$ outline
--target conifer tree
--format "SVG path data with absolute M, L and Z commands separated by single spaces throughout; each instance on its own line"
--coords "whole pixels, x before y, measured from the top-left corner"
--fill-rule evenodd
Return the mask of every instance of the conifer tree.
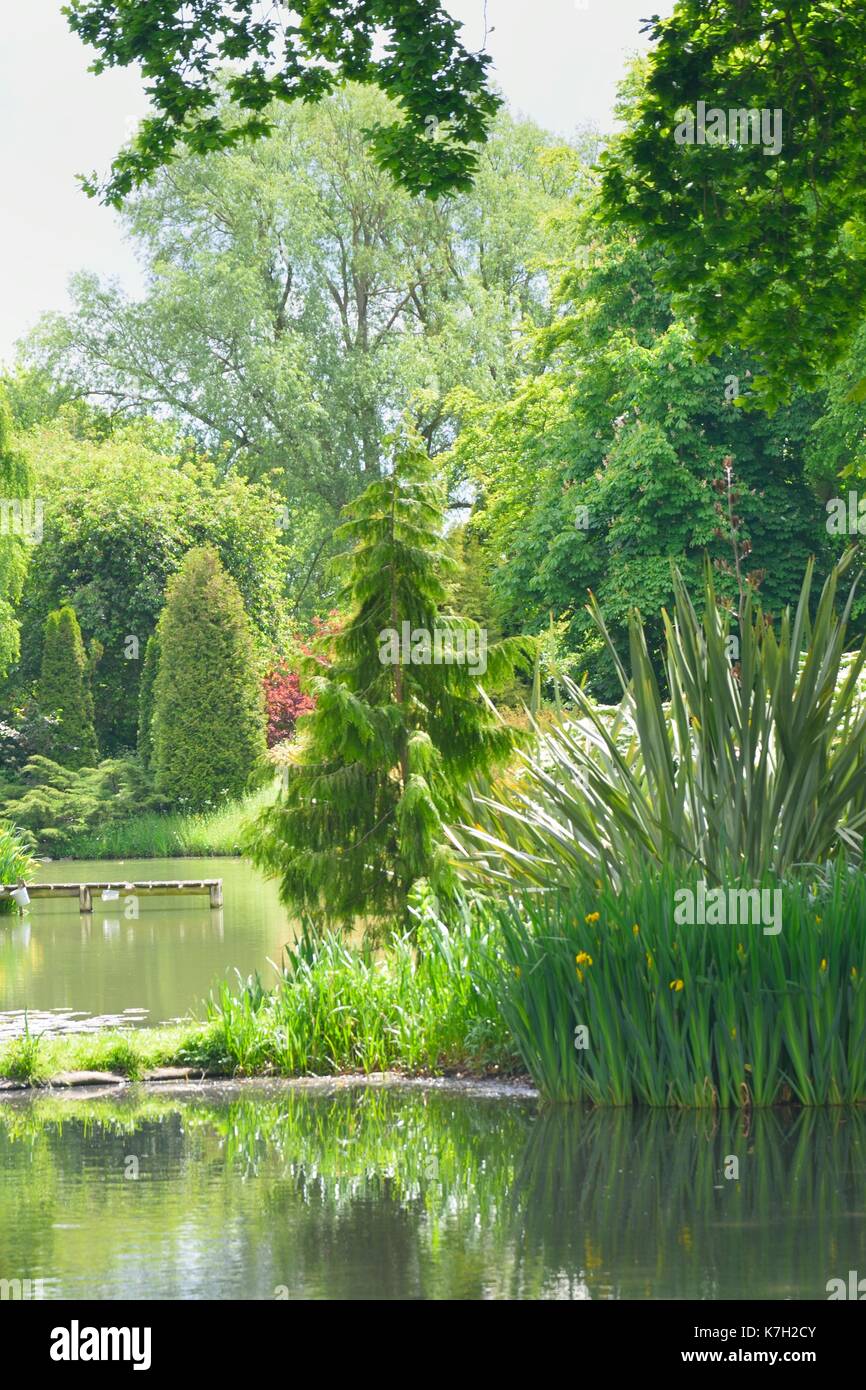
M 21 595 L 27 564 L 27 541 L 22 522 L 22 509 L 31 497 L 33 484 L 31 471 L 25 456 L 13 447 L 11 416 L 5 399 L 0 393 L 0 680 L 4 677 L 19 656 L 19 628 L 14 609 Z
M 490 772 L 510 755 L 514 737 L 479 694 L 478 684 L 491 691 L 512 674 L 515 661 L 530 657 L 530 642 L 513 638 L 486 651 L 486 671 L 478 660 L 436 660 L 436 638 L 454 654 L 480 649 L 487 634 L 473 622 L 445 612 L 446 581 L 456 565 L 444 535 L 444 499 L 420 437 L 407 429 L 394 439 L 394 468 L 344 509 L 345 520 L 336 533 L 352 547 L 338 561 L 346 576 L 340 603 L 348 618 L 330 642 L 331 663 L 325 670 L 313 657 L 304 669 L 317 706 L 301 719 L 279 799 L 261 814 L 248 838 L 248 847 L 258 865 L 279 876 L 281 896 L 289 906 L 344 923 L 358 913 L 391 920 L 403 914 L 412 884 L 426 878 L 438 892 L 455 885 L 445 848 L 444 824 L 459 816 L 460 794 L 470 779 Z
M 169 585 L 158 629 L 159 659 L 155 681 L 152 727 L 154 772 L 158 788 L 172 803 L 199 811 L 227 799 L 239 799 L 266 775 L 265 709 L 252 631 L 237 584 L 225 571 L 215 550 L 204 547 L 191 550 Z
M 153 766 L 153 730 L 152 726 L 155 698 L 155 684 L 159 658 L 159 642 L 158 633 L 154 632 L 149 638 L 146 645 L 139 690 L 139 714 L 137 738 L 138 753 L 142 766 L 148 770 Z
M 63 766 L 73 769 L 94 766 L 98 760 L 98 748 L 94 725 L 94 714 L 90 683 L 90 668 L 76 614 L 69 604 L 49 613 L 45 626 L 40 679 L 38 685 L 38 703 L 43 713 L 54 717 L 58 720 L 51 742 L 51 757 Z

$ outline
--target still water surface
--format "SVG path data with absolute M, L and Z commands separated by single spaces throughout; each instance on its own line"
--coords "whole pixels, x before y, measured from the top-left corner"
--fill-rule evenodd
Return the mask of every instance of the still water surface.
M 117 1015 L 128 1009 L 147 1010 L 136 1021 L 154 1024 L 180 1017 L 201 1003 L 215 984 L 238 968 L 245 977 L 256 969 L 269 978 L 268 958 L 277 962 L 295 931 L 278 899 L 276 886 L 239 858 L 112 860 L 104 862 L 63 861 L 40 866 L 36 882 L 223 878 L 224 908 L 210 910 L 207 897 L 143 897 L 133 904 L 123 896 L 106 904 L 95 893 L 93 914 L 79 914 L 77 899 L 34 900 L 24 916 L 0 916 L 0 1015 L 17 1010 L 42 1011 L 68 1009 L 91 1016 Z
M 44 1298 L 234 1299 L 311 1298 L 770 1299 L 825 1300 L 827 1279 L 866 1269 L 866 1114 L 837 1110 L 717 1116 L 652 1112 L 540 1110 L 533 1101 L 468 1096 L 432 1086 L 420 1089 L 339 1089 L 321 1093 L 256 1083 L 191 1092 L 137 1091 L 106 1097 L 22 1097 L 0 1100 L 0 1276 L 41 1281 Z M 739 1181 L 723 1177 L 730 1155 L 739 1158 Z

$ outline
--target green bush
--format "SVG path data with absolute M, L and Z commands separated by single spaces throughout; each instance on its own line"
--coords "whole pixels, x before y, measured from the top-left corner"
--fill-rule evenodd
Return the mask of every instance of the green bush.
M 48 614 L 45 625 L 41 672 L 38 690 L 38 704 L 44 712 L 58 717 L 58 724 L 52 735 L 52 752 L 54 760 L 66 767 L 74 769 L 93 766 L 99 758 L 94 723 L 94 713 L 87 657 L 75 611 L 71 606 L 66 605 Z
M 30 855 L 26 841 L 20 830 L 0 820 L 0 884 L 12 887 L 29 880 L 36 866 Z M 0 901 L 0 914 L 8 914 L 17 910 L 15 904 L 11 899 L 4 896 Z
M 134 815 L 163 808 L 165 803 L 153 791 L 152 784 L 134 760 L 111 759 L 76 771 L 42 756 L 35 756 L 26 763 L 16 782 L 3 788 L 0 813 L 31 832 L 39 846 L 54 853 L 73 853 L 78 837 L 104 832 L 110 825 L 120 823 Z
M 225 572 L 214 549 L 202 548 L 191 551 L 168 587 L 166 604 L 159 624 L 159 660 L 154 689 L 153 762 L 157 786 L 173 806 L 200 812 L 227 800 L 238 800 L 266 778 L 266 754 L 264 701 L 251 630 L 238 586 Z
M 710 883 L 785 874 L 798 864 L 822 863 L 841 853 L 859 864 L 866 813 L 866 706 L 857 687 L 866 659 L 866 644 L 853 657 L 845 653 L 845 635 L 854 589 L 837 612 L 838 582 L 851 562 L 850 553 L 829 575 L 811 618 L 812 565 L 808 567 L 796 613 L 785 610 L 775 628 L 746 595 L 735 628 L 716 596 L 708 566 L 700 620 L 679 574 L 675 574 L 676 611 L 664 615 L 666 692 L 657 683 L 639 614 L 631 615 L 629 680 L 596 606 L 593 614 L 618 670 L 624 695 L 619 706 L 601 709 L 565 678 L 573 713 L 538 734 L 536 751 L 522 755 L 522 767 L 487 795 L 475 798 L 472 824 L 454 832 L 467 874 L 489 885 L 504 882 L 541 888 L 584 887 L 599 878 L 616 890 L 638 880 L 647 864 L 684 875 L 699 867 Z M 740 644 L 734 661 L 731 636 Z

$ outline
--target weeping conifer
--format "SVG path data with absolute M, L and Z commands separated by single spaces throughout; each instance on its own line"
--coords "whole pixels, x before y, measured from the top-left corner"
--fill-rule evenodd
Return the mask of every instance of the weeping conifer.
M 339 603 L 348 620 L 331 642 L 332 663 L 325 670 L 313 657 L 304 671 L 317 702 L 314 711 L 302 718 L 280 798 L 260 815 L 247 844 L 258 865 L 279 876 L 282 898 L 290 907 L 344 922 L 359 914 L 382 919 L 403 915 L 411 886 L 422 877 L 443 891 L 455 883 L 444 845 L 443 825 L 458 816 L 460 795 L 471 778 L 489 773 L 509 757 L 514 737 L 479 694 L 478 683 L 491 692 L 512 675 L 515 662 L 532 657 L 529 642 L 512 638 L 487 650 L 484 674 L 479 660 L 423 661 L 439 632 L 441 642 L 476 643 L 476 657 L 484 634 L 475 623 L 443 611 L 454 563 L 444 532 L 444 497 L 419 436 L 405 430 L 394 441 L 394 468 L 345 508 L 337 536 L 351 546 L 337 561 L 346 577 Z

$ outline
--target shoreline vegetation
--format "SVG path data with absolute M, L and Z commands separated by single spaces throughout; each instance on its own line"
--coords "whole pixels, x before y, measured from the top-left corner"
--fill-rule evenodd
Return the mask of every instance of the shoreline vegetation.
M 547 1102 L 710 1110 L 866 1103 L 866 878 L 839 865 L 829 877 L 781 883 L 785 931 L 767 937 L 760 922 L 690 926 L 677 919 L 675 881 L 648 875 L 628 891 L 599 888 L 592 903 L 576 893 L 529 908 L 524 900 L 467 903 L 458 921 L 442 922 L 435 898 L 419 897 L 414 929 L 375 944 L 305 927 L 268 988 L 257 975 L 219 986 L 197 1017 L 154 1027 L 49 1037 L 26 1031 L 0 1047 L 0 1078 L 41 1087 L 77 1071 L 136 1081 L 163 1067 L 223 1078 L 332 1077 L 396 1072 L 410 1076 L 529 1077 Z
M 116 823 L 109 823 L 101 829 L 71 837 L 62 854 L 50 855 L 50 863 L 74 860 L 222 857 L 243 857 L 242 836 L 245 824 L 273 799 L 275 792 L 269 786 L 239 801 L 231 802 L 212 811 L 192 813 L 143 813 Z M 48 854 L 39 858 L 49 863 Z
M 286 772 L 285 794 L 272 807 L 276 778 L 257 792 L 260 814 L 249 829 L 252 797 L 211 813 L 212 797 L 196 797 L 197 814 L 103 828 L 98 848 L 120 858 L 145 842 L 162 851 L 251 845 L 253 862 L 278 878 L 283 903 L 296 907 L 303 925 L 269 988 L 258 975 L 218 986 L 199 1016 L 165 1029 L 75 1038 L 38 1037 L 28 1028 L 0 1052 L 0 1076 L 40 1085 L 72 1071 L 137 1079 L 164 1067 L 230 1076 L 321 1076 L 378 1072 L 529 1075 L 546 1102 L 709 1110 L 866 1103 L 866 877 L 862 870 L 866 798 L 866 713 L 860 683 L 866 664 L 866 643 L 850 654 L 845 643 L 854 590 L 839 614 L 840 583 L 854 561 L 850 552 L 832 571 L 812 605 L 813 566 L 807 566 L 797 609 L 770 627 L 751 595 L 741 594 L 736 673 L 727 652 L 731 614 L 717 595 L 710 566 L 705 569 L 701 618 L 676 571 L 674 615 L 665 615 L 664 698 L 639 614 L 629 621 L 631 677 L 620 667 L 622 699 L 612 716 L 563 675 L 569 713 L 520 743 L 460 718 L 470 692 L 420 684 L 396 702 L 365 674 L 369 622 L 362 602 L 334 642 L 336 675 L 316 677 L 317 703 Z M 427 483 L 412 453 L 404 490 L 414 506 Z M 416 706 L 439 711 L 431 729 L 414 726 Z M 459 727 L 467 739 L 451 750 L 448 775 L 443 746 Z M 616 656 L 602 613 L 593 609 L 600 636 Z M 361 500 L 377 515 L 382 502 L 374 486 Z M 360 943 L 344 932 L 364 919 Z

